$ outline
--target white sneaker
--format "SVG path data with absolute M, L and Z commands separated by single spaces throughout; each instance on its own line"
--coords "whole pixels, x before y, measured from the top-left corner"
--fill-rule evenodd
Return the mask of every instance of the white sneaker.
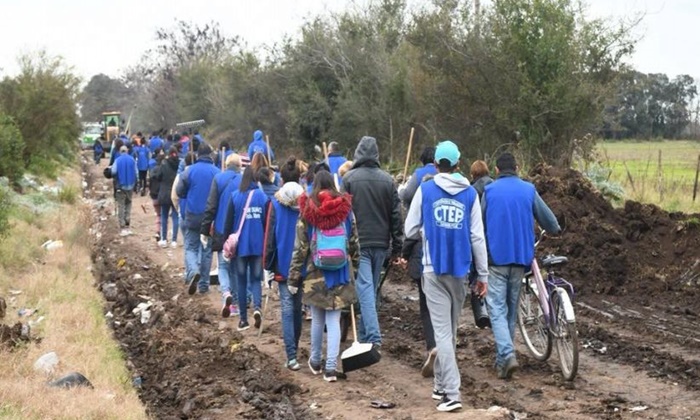
M 168 244 L 167 241 L 163 240 L 159 241 L 158 242 L 158 246 L 161 248 L 167 248 Z
M 178 247 L 178 243 L 175 241 L 174 241 L 170 243 L 170 247 L 173 248 L 173 249 Z
M 122 237 L 125 237 L 129 235 L 130 234 L 128 230 L 126 229 L 121 229 L 120 234 L 118 234 Z

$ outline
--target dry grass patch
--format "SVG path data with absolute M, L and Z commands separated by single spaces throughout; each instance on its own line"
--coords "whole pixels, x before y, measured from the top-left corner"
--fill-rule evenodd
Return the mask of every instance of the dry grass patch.
M 10 289 L 23 291 L 8 308 L 5 324 L 12 324 L 18 320 L 25 322 L 44 316 L 44 320 L 32 329 L 32 336 L 42 338 L 38 344 L 34 342 L 12 350 L 0 349 L 0 418 L 52 418 L 137 419 L 146 418 L 145 410 L 132 386 L 123 356 L 104 320 L 102 295 L 94 288 L 90 265 L 89 211 L 76 200 L 76 204 L 65 203 L 45 214 L 16 218 L 10 235 L 0 243 L 0 265 L 4 274 L 0 279 L 0 295 L 8 299 Z M 47 387 L 46 382 L 73 371 L 83 373 L 92 383 L 94 388 L 57 389 Z M 34 371 L 33 364 L 41 355 L 54 350 L 59 356 L 60 362 L 53 377 Z M 50 252 L 42 250 L 40 245 L 48 239 L 63 240 L 63 247 Z M 38 313 L 28 318 L 19 318 L 17 311 L 22 308 L 38 308 Z M 79 188 L 80 180 L 77 173 L 66 175 L 67 184 L 74 188 Z

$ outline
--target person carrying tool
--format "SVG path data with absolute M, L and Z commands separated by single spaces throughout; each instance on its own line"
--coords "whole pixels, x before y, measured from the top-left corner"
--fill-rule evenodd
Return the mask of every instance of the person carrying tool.
M 423 256 L 423 287 L 434 332 L 437 351 L 434 368 L 434 384 L 432 398 L 438 400 L 437 410 L 445 412 L 461 409 L 460 378 L 455 352 L 456 335 L 459 318 L 467 292 L 467 277 L 473 257 L 475 266 L 478 273 L 476 291 L 482 296 L 487 292 L 488 271 L 487 256 L 479 197 L 467 179 L 458 172 L 460 153 L 453 141 L 443 141 L 436 147 L 435 160 L 439 173 L 431 180 L 422 183 L 418 188 L 411 204 L 405 223 L 406 238 L 421 238 L 423 247 L 426 251 Z
M 268 156 L 268 145 L 265 140 L 264 133 L 260 130 L 256 130 L 253 136 L 253 140 L 250 144 L 248 150 L 248 157 L 252 158 L 256 153 L 260 153 L 265 156 Z M 274 161 L 275 155 L 270 147 L 269 152 L 270 159 Z M 268 162 L 270 164 L 272 163 Z
M 315 174 L 312 192 L 299 197 L 300 220 L 296 225 L 296 234 L 288 281 L 289 292 L 295 296 L 299 287 L 303 287 L 303 302 L 309 305 L 313 313 L 311 329 L 311 353 L 308 363 L 309 368 L 314 376 L 323 372 L 323 379 L 328 382 L 335 382 L 341 374 L 337 372 L 338 356 L 340 348 L 340 318 L 342 309 L 354 303 L 356 296 L 355 288 L 352 282 L 349 262 L 357 269 L 360 258 L 360 247 L 357 226 L 352 210 L 351 196 L 338 192 L 333 177 L 328 171 L 323 170 Z M 327 331 L 326 367 L 321 365 L 324 325 Z M 305 263 L 307 272 L 306 278 L 301 282 Z

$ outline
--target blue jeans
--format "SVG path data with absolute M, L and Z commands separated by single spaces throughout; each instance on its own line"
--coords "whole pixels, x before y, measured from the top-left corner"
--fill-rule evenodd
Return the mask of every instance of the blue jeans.
M 240 313 L 240 319 L 243 323 L 247 321 L 246 300 L 248 287 L 250 287 L 253 297 L 253 302 L 254 310 L 260 310 L 262 305 L 262 290 L 261 286 L 262 276 L 262 256 L 246 256 L 235 258 L 235 262 L 236 274 L 238 278 L 238 301 Z
M 179 227 L 179 217 L 177 212 L 175 208 L 171 205 L 161 205 L 160 208 L 161 235 L 161 240 L 167 241 L 168 225 L 168 215 L 170 215 L 172 222 L 172 242 L 177 242 L 177 234 Z
M 361 318 L 359 325 L 359 334 L 360 342 L 366 343 L 381 344 L 381 336 L 376 305 L 376 294 L 379 283 L 379 279 L 384 261 L 387 253 L 387 249 L 375 247 L 361 248 L 361 253 L 359 267 L 356 280 L 356 291 L 360 306 Z
M 496 346 L 496 366 L 503 366 L 509 358 L 515 355 L 514 342 L 519 295 L 524 274 L 525 267 L 521 266 L 509 265 L 511 266 L 489 266 L 489 273 L 487 299 L 487 304 Z
M 210 283 L 210 275 L 212 259 L 212 247 L 203 248 L 199 236 L 199 230 L 186 228 L 184 237 L 185 259 L 185 281 L 188 282 L 195 274 L 199 273 L 201 277 L 198 283 L 198 291 L 203 292 L 208 291 Z
M 314 306 L 310 306 L 312 315 L 311 336 L 311 353 L 310 358 L 313 363 L 317 364 L 321 362 L 322 357 L 323 337 L 324 327 L 325 325 L 327 335 L 326 362 L 325 369 L 328 371 L 334 371 L 337 367 L 337 361 L 340 345 L 340 320 L 341 310 L 326 310 L 322 308 Z
M 297 358 L 297 350 L 300 338 L 302 326 L 302 301 L 303 289 L 300 287 L 294 296 L 289 291 L 288 286 L 286 281 L 278 283 L 282 316 L 282 324 L 284 343 L 288 362 L 289 361 Z
M 230 293 L 235 303 L 237 304 L 238 298 L 238 285 L 236 272 L 231 268 L 231 262 L 224 260 L 222 252 L 217 252 L 218 267 L 219 287 L 222 297 L 228 293 Z M 234 287 L 231 286 L 233 283 Z

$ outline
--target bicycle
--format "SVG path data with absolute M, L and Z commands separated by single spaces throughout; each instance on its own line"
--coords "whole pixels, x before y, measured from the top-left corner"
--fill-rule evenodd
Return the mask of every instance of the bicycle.
M 525 274 L 519 298 L 518 313 L 518 323 L 519 329 L 530 354 L 538 361 L 545 361 L 550 357 L 552 350 L 552 341 L 556 341 L 557 349 L 562 376 L 566 381 L 571 381 L 575 378 L 578 368 L 578 337 L 572 300 L 574 296 L 574 288 L 568 281 L 555 275 L 554 267 L 565 263 L 569 260 L 565 256 L 549 255 L 542 259 L 542 266 L 547 274 L 545 281 L 542 276 L 537 259 L 533 259 L 531 270 Z M 539 244 L 545 232 L 541 232 L 540 237 L 536 243 L 535 248 Z

